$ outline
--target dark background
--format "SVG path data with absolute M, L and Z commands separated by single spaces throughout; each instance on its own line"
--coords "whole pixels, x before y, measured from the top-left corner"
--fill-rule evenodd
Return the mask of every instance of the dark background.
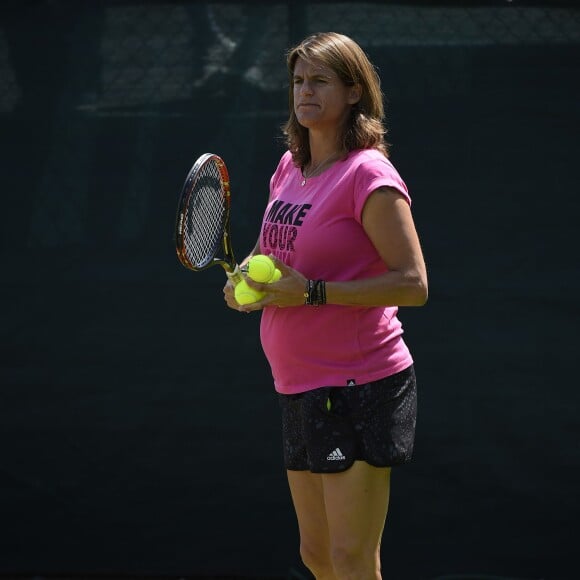
M 221 154 L 229 165 L 233 191 L 233 241 L 240 260 L 255 242 L 270 176 L 282 151 L 279 128 L 286 116 L 285 49 L 311 31 L 336 30 L 355 37 L 380 70 L 387 99 L 392 159 L 408 184 L 430 274 L 430 299 L 425 308 L 400 310 L 419 376 L 419 415 L 415 460 L 393 474 L 392 500 L 383 542 L 383 567 L 389 580 L 501 577 L 554 580 L 576 578 L 580 478 L 577 359 L 578 267 L 574 232 L 578 222 L 580 100 L 580 11 L 571 2 L 308 3 L 72 2 L 67 1 L 3 2 L 0 11 L 1 276 L 0 373 L 0 576 L 306 578 L 298 558 L 298 535 L 281 460 L 278 407 L 258 336 L 259 315 L 241 316 L 223 306 L 221 268 L 195 275 L 178 265 L 172 238 L 177 195 L 192 161 L 207 150 Z

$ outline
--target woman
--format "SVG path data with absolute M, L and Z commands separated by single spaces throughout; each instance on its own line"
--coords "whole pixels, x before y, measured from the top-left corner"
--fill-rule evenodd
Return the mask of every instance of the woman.
M 380 543 L 388 506 L 391 467 L 411 460 L 416 414 L 416 387 L 412 356 L 403 339 L 397 306 L 422 306 L 427 300 L 427 271 L 410 209 L 410 198 L 405 184 L 389 160 L 383 123 L 384 113 L 379 76 L 361 48 L 350 38 L 333 32 L 311 35 L 288 53 L 290 116 L 284 128 L 288 147 L 271 179 L 270 194 L 258 242 L 244 263 L 254 254 L 270 254 L 283 277 L 273 284 L 247 283 L 266 295 L 259 302 L 242 306 L 236 303 L 230 282 L 223 288 L 228 307 L 245 312 L 262 310 L 261 335 L 263 348 L 271 367 L 281 406 L 285 465 L 300 532 L 300 551 L 303 561 L 317 579 L 380 579 Z

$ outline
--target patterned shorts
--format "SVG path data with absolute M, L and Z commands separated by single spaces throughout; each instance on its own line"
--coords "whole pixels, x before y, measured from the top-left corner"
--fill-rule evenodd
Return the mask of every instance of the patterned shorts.
M 349 387 L 323 387 L 293 395 L 278 395 L 282 413 L 282 424 L 285 466 L 289 470 L 309 470 L 314 473 L 341 472 L 351 467 L 355 460 L 362 460 L 376 467 L 394 466 L 410 461 L 414 443 L 417 407 L 417 392 L 414 368 L 411 366 L 399 373 L 371 383 Z

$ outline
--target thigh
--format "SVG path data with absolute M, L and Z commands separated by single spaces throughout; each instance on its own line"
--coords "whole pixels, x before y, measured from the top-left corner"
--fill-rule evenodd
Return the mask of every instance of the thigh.
M 294 507 L 297 517 L 301 541 L 302 545 L 307 545 L 311 551 L 315 551 L 321 554 L 328 553 L 329 544 L 328 537 L 328 528 L 324 495 L 322 476 L 308 471 L 300 471 L 288 470 L 287 475 Z
M 374 467 L 363 461 L 355 461 L 352 467 L 344 472 L 321 475 L 325 506 L 325 510 L 331 548 L 338 548 L 375 553 L 379 548 L 388 509 L 390 488 L 390 467 Z

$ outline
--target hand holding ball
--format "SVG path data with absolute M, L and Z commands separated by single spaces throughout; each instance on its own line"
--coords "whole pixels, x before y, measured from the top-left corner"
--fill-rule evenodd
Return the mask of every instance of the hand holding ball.
M 257 291 L 249 286 L 245 280 L 241 280 L 236 286 L 234 290 L 234 295 L 236 300 L 238 304 L 243 305 L 253 303 L 258 301 L 262 299 L 265 294 L 262 292 Z
M 251 258 L 248 263 L 248 277 L 257 282 L 262 283 L 272 283 L 278 281 L 281 277 L 281 272 L 269 257 L 264 255 L 256 255 Z M 235 286 L 235 298 L 239 305 L 243 305 L 253 303 L 259 301 L 264 297 L 265 293 L 257 291 L 250 287 L 244 279 Z

